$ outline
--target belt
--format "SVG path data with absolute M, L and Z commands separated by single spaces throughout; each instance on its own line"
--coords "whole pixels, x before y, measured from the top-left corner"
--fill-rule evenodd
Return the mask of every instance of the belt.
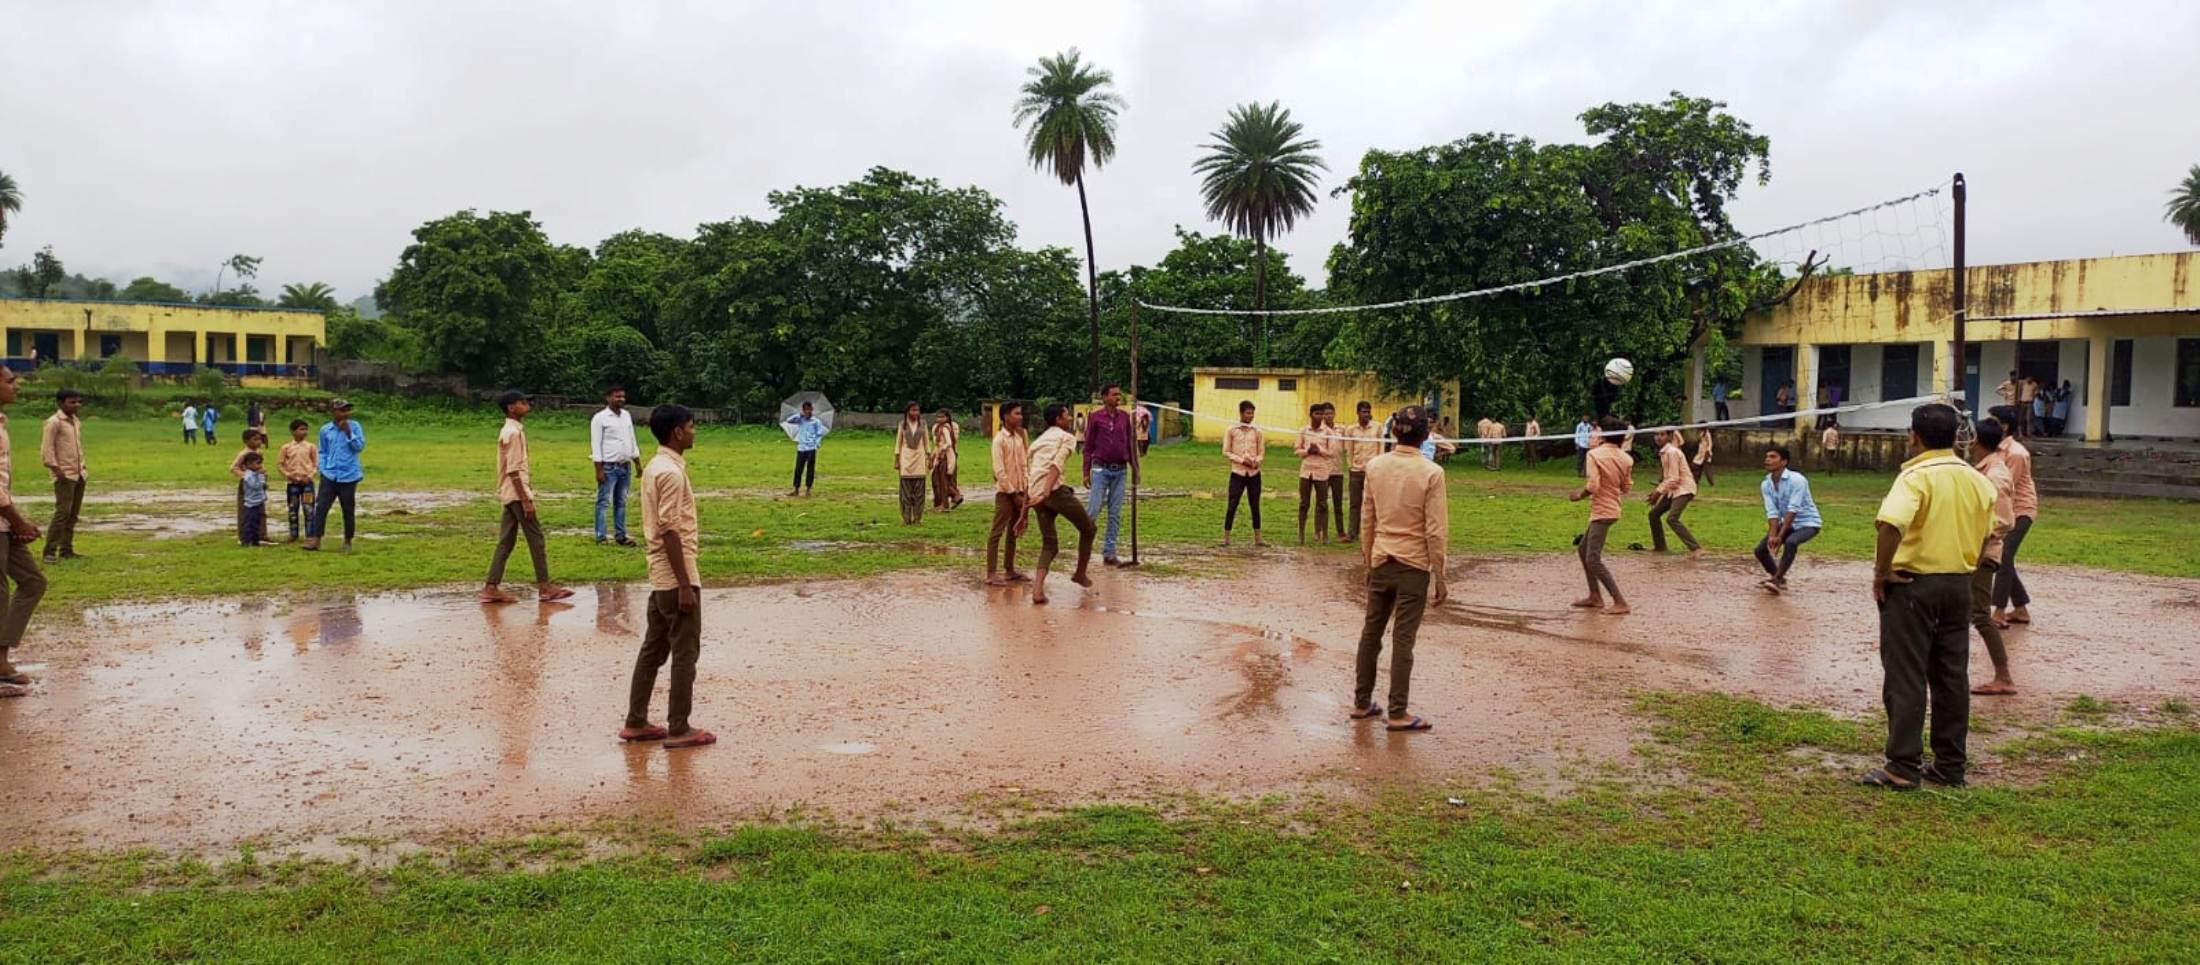
M 1127 468 L 1127 463 L 1121 462 L 1113 463 L 1095 463 L 1096 468 L 1109 469 L 1123 469 Z

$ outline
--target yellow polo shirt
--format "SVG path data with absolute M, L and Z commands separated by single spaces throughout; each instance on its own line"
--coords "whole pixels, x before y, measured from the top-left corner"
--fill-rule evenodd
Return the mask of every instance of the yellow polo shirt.
M 1902 531 L 1902 539 L 1891 562 L 1895 570 L 1919 574 L 1969 574 L 1977 565 L 1979 554 L 1991 525 L 1996 497 L 1992 482 L 1948 449 L 1928 451 L 1905 462 L 1875 518 Z

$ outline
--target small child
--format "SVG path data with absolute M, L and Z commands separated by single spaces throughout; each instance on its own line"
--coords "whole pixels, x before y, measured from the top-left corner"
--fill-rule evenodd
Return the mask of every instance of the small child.
M 229 469 L 233 477 L 239 480 L 235 510 L 235 521 L 240 533 L 240 544 L 244 521 L 244 486 L 243 481 L 246 471 L 245 467 L 247 457 L 257 455 L 266 442 L 265 434 L 247 428 L 242 437 L 245 447 L 236 454 Z
M 281 448 L 277 467 L 286 480 L 290 542 L 296 542 L 299 538 L 302 517 L 309 525 L 313 516 L 314 482 L 318 464 L 318 446 L 308 439 L 309 424 L 303 419 L 294 419 L 289 423 L 292 441 Z
M 242 510 L 239 526 L 240 545 L 251 547 L 261 546 L 265 535 L 265 518 L 267 494 L 267 479 L 263 470 L 264 457 L 259 451 L 249 451 L 241 459 L 243 469 L 242 482 Z

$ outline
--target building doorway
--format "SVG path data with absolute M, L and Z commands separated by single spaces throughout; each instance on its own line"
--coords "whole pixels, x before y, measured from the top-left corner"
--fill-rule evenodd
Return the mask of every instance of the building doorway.
M 1780 387 L 1793 380 L 1794 364 L 1794 350 L 1792 346 L 1767 346 L 1761 350 L 1761 369 L 1762 387 L 1760 395 L 1760 415 L 1776 415 L 1782 410 L 1776 403 L 1776 397 Z

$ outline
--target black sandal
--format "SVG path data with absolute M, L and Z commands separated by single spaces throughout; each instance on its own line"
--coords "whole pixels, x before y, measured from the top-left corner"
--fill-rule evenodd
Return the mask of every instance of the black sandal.
M 1383 715 L 1384 709 L 1381 704 L 1371 703 L 1365 707 L 1350 714 L 1350 720 L 1367 720 Z

